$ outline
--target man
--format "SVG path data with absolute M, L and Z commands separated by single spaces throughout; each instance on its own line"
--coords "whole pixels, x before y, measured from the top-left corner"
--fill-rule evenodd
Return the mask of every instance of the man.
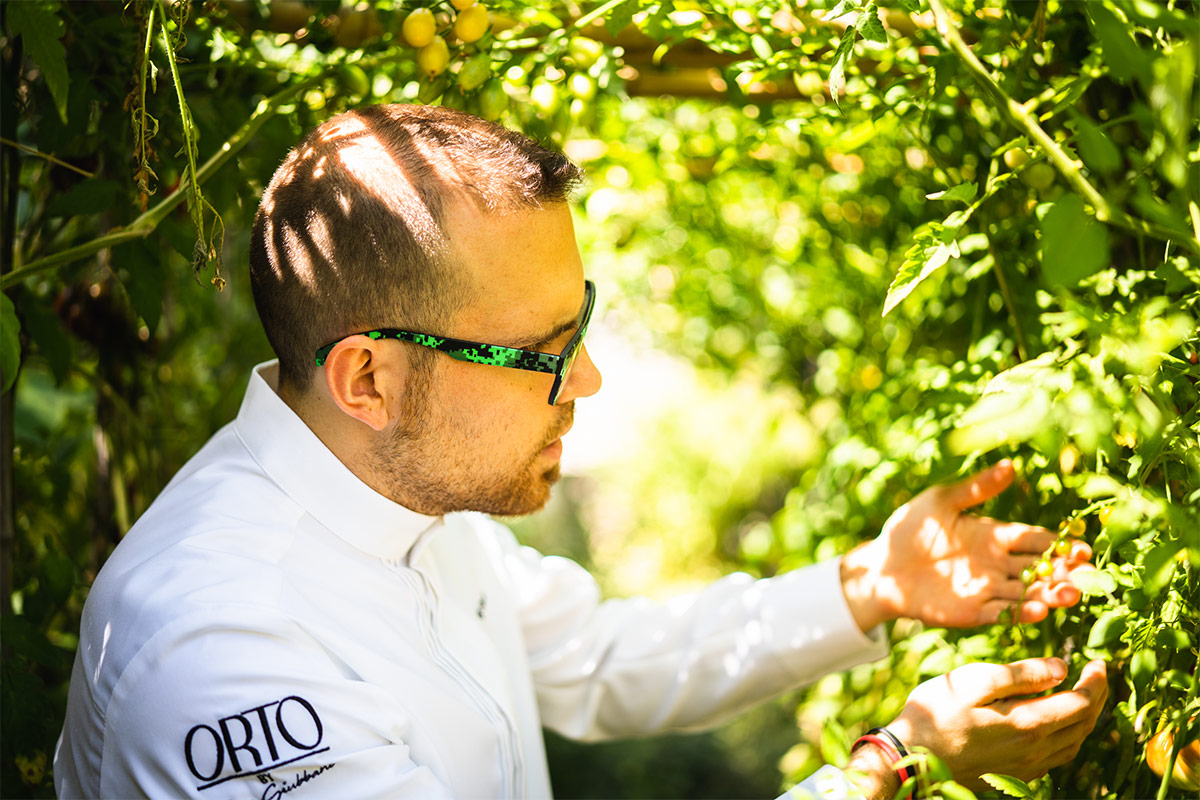
M 311 133 L 286 159 L 263 196 L 252 240 L 251 274 L 257 307 L 279 362 L 256 367 L 240 413 L 183 468 L 110 556 L 88 599 L 54 777 L 60 796 L 527 798 L 551 794 L 540 728 L 588 740 L 705 727 L 825 673 L 879 657 L 886 651 L 880 623 L 903 614 L 947 626 L 994 621 L 1025 589 L 1017 577 L 1054 539 L 1048 530 L 964 516 L 1011 481 L 1012 465 L 1002 464 L 956 486 L 931 489 L 895 514 L 876 541 L 838 560 L 758 582 L 736 575 L 664 606 L 637 599 L 601 602 L 595 582 L 577 564 L 520 547 L 506 529 L 477 512 L 515 516 L 539 509 L 549 496 L 576 399 L 596 393 L 602 381 L 583 344 L 596 288 L 584 278 L 566 200 L 579 174 L 566 158 L 514 133 L 450 109 L 382 105 L 340 115 Z M 1062 661 L 1038 659 L 1007 666 L 972 665 L 919 688 L 890 730 L 908 747 L 929 746 L 968 784 L 986 770 L 1032 777 L 1073 757 L 1107 697 L 1102 665 L 1089 668 L 1074 689 L 1027 700 L 1063 680 Z M 1030 621 L 1080 596 L 1064 577 L 1091 555 L 1077 542 L 1053 580 L 1031 588 L 1019 613 Z M 857 749 L 849 766 L 866 795 L 890 798 L 900 784 L 885 747 Z M 853 794 L 843 774 L 829 767 L 805 787 Z

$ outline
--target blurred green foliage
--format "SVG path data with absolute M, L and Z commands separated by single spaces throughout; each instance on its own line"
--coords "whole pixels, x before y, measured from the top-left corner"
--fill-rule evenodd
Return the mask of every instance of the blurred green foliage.
M 651 433 L 637 464 L 617 466 L 561 516 L 555 533 L 530 532 L 548 548 L 576 554 L 616 591 L 658 591 L 737 568 L 765 576 L 837 554 L 874 535 L 891 511 L 921 489 L 1009 455 L 1021 480 L 986 511 L 1050 527 L 1079 519 L 1101 570 L 1081 604 L 1038 625 L 950 633 L 897 622 L 889 659 L 831 676 L 714 734 L 585 749 L 551 738 L 555 788 L 565 796 L 765 795 L 838 758 L 846 737 L 892 718 L 916 683 L 967 661 L 1052 654 L 1110 660 L 1111 704 L 1078 759 L 1033 786 L 1036 797 L 1163 797 L 1171 790 L 1144 766 L 1143 743 L 1162 725 L 1180 725 L 1200 708 L 1195 675 L 1200 605 L 1200 338 L 1200 136 L 1196 124 L 1197 5 L 1129 0 L 994 2 L 984 0 L 751 4 L 628 0 L 589 5 L 492 2 L 491 30 L 474 44 L 454 41 L 450 4 L 433 3 L 450 55 L 448 71 L 424 77 L 399 29 L 412 4 L 64 2 L 3 3 L 1 283 L 11 304 L 1 304 L 4 447 L 13 453 L 6 509 L 0 795 L 45 796 L 82 602 L 105 555 L 185 459 L 235 412 L 250 365 L 271 356 L 254 314 L 243 272 L 249 223 L 263 185 L 302 132 L 342 109 L 365 102 L 444 102 L 564 144 L 593 177 L 581 201 L 581 240 L 595 278 L 620 290 L 608 316 L 698 366 L 703 387 L 735 384 L 732 403 L 682 396 L 676 417 Z M 653 570 L 628 570 L 629 553 L 646 553 Z

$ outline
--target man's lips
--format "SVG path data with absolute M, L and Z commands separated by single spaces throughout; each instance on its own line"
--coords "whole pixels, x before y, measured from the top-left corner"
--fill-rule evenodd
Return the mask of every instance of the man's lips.
M 562 438 L 570 431 L 573 426 L 573 419 L 568 419 L 564 429 L 548 444 L 541 450 L 540 455 L 555 457 L 556 458 L 560 456 L 562 452 Z

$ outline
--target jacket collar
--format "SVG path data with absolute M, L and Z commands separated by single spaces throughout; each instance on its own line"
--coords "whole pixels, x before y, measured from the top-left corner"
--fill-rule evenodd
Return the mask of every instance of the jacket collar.
M 422 534 L 442 524 L 442 518 L 423 515 L 410 510 L 381 495 L 358 478 L 326 447 L 307 425 L 277 394 L 278 362 L 268 361 L 255 367 L 234 426 L 238 436 L 261 467 L 290 498 L 325 527 L 358 549 L 383 559 L 403 559 Z

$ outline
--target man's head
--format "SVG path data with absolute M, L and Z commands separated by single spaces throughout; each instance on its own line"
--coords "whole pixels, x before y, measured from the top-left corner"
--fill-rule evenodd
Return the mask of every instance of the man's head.
M 269 339 L 279 356 L 281 392 L 335 454 L 367 484 L 411 509 L 432 514 L 468 509 L 504 514 L 525 514 L 543 505 L 558 474 L 559 438 L 570 426 L 574 398 L 596 392 L 600 376 L 583 351 L 556 407 L 546 402 L 554 376 L 456 360 L 413 343 L 355 335 L 382 327 L 557 354 L 574 333 L 584 298 L 583 274 L 566 199 L 580 173 L 564 156 L 503 128 L 449 109 L 414 106 L 380 106 L 343 114 L 315 130 L 287 157 L 264 194 L 252 239 L 251 272 L 256 303 Z M 316 366 L 316 349 L 332 343 L 322 368 Z
M 318 347 L 353 332 L 387 325 L 434 331 L 478 290 L 458 266 L 447 261 L 446 211 L 452 204 L 468 202 L 491 214 L 564 202 L 581 177 L 578 168 L 563 155 L 502 127 L 464 113 L 441 107 L 396 104 L 373 106 L 341 114 L 312 131 L 289 155 L 266 189 L 254 225 L 250 253 L 251 280 L 256 306 L 269 340 L 280 361 L 281 384 L 303 394 L 317 371 L 313 355 Z M 433 354 L 413 355 L 417 364 L 428 364 Z

